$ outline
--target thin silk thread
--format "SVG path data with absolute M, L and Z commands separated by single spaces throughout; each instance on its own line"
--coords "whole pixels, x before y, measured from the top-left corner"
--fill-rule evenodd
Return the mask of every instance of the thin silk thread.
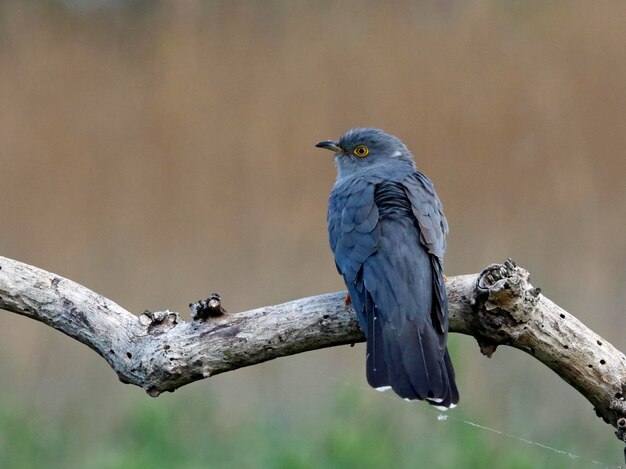
M 589 462 L 597 466 L 601 466 L 605 469 L 623 469 L 622 465 L 613 465 L 596 460 L 580 456 L 574 453 L 556 448 L 512 434 L 494 429 L 477 423 L 448 415 L 435 410 L 430 407 L 423 407 L 421 410 L 425 409 L 437 414 L 437 421 L 444 421 L 450 420 L 466 424 L 472 427 L 483 430 L 515 440 L 550 451 L 573 460 L 579 460 Z M 342 384 L 369 391 L 371 389 L 356 384 L 344 381 L 329 375 L 327 375 L 328 378 Z M 399 399 L 381 393 L 379 396 L 399 402 L 404 402 Z

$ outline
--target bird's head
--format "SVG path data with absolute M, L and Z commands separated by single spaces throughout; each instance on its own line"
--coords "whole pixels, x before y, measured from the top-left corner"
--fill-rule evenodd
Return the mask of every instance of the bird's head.
M 315 146 L 317 147 L 333 151 L 335 155 L 335 161 L 338 171 L 339 178 L 348 177 L 358 174 L 371 172 L 374 168 L 384 170 L 392 170 L 396 168 L 415 168 L 412 154 L 400 139 L 381 130 L 372 128 L 356 128 L 349 130 L 342 135 L 338 141 L 322 141 Z

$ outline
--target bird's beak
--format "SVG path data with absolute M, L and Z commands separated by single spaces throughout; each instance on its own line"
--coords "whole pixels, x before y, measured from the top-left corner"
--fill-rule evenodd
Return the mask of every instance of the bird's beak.
M 319 148 L 325 149 L 336 152 L 337 153 L 344 153 L 344 151 L 338 144 L 338 142 L 334 141 L 324 141 L 317 143 L 315 146 Z

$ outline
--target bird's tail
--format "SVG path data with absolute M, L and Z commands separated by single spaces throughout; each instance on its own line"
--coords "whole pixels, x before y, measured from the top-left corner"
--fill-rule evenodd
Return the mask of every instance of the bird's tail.
M 459 401 L 459 395 L 455 380 L 455 375 L 448 351 L 446 348 L 444 355 L 445 376 L 447 377 L 448 384 L 446 393 L 444 393 L 443 397 L 437 398 L 428 398 L 426 399 L 428 403 L 438 408 L 446 409 L 455 407 Z
M 413 321 L 406 321 L 402 327 L 395 327 L 391 324 L 385 324 L 385 318 L 377 317 L 375 308 L 368 316 L 367 361 L 367 378 L 370 385 L 380 391 L 391 389 L 401 397 L 407 400 L 425 400 L 430 404 L 439 408 L 452 408 L 459 402 L 459 395 L 455 380 L 454 370 L 447 350 L 432 326 L 420 327 Z

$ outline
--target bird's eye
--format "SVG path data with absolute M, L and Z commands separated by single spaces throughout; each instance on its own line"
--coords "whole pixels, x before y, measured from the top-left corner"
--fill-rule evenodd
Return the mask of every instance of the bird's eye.
M 357 157 L 362 158 L 366 157 L 369 153 L 369 149 L 364 145 L 358 145 L 354 150 L 353 152 Z

